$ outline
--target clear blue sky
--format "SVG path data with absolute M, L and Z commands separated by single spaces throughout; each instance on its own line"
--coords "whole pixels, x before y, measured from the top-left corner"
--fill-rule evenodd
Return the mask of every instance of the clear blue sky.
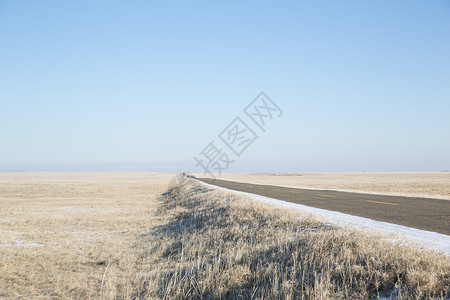
M 218 141 L 218 134 L 237 116 L 243 116 L 242 109 L 262 91 L 271 97 L 284 111 L 229 169 L 234 171 L 438 171 L 450 169 L 450 1 L 444 1 L 183 1 L 0 1 L 0 170 L 197 170 L 193 159 L 211 140 Z

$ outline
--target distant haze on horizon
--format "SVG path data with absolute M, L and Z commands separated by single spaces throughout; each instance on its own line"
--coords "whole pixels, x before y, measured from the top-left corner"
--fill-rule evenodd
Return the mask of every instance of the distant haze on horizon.
M 279 3 L 264 1 L 215 3 L 203 1 L 159 3 L 144 1 L 123 2 L 117 1 L 0 1 L 0 171 L 174 171 L 203 172 L 194 159 L 212 142 L 233 161 L 225 172 L 450 171 L 450 5 L 448 1 L 387 1 L 365 2 L 355 1 L 287 2 Z M 283 112 L 274 111 L 272 120 L 266 119 L 264 130 L 243 111 L 263 90 Z M 258 136 L 237 156 L 223 140 L 237 116 Z

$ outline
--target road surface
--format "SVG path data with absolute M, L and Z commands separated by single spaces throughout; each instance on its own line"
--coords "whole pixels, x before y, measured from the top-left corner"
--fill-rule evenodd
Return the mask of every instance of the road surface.
M 323 209 L 341 212 L 343 213 L 396 224 L 443 234 L 450 235 L 450 200 L 396 196 L 377 195 L 358 193 L 342 192 L 327 190 L 315 190 L 283 187 L 277 186 L 253 184 L 205 178 L 195 178 L 206 183 L 238 191 L 261 195 L 263 196 Z

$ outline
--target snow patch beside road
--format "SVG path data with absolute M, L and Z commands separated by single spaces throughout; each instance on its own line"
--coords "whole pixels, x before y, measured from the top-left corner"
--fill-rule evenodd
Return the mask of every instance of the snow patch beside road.
M 328 210 L 311 207 L 305 205 L 293 203 L 249 193 L 232 190 L 197 181 L 208 186 L 247 196 L 262 202 L 271 204 L 277 207 L 288 208 L 297 210 L 303 213 L 309 214 L 326 223 L 332 224 L 343 227 L 348 226 L 364 230 L 377 232 L 385 235 L 394 242 L 400 244 L 407 242 L 411 243 L 422 249 L 432 250 L 444 253 L 446 256 L 450 256 L 450 236 L 434 232 L 422 230 L 404 226 L 370 219 Z

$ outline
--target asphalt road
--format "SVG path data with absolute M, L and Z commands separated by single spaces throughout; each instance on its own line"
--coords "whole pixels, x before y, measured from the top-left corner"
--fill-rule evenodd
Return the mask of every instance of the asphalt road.
M 341 192 L 328 190 L 314 190 L 293 188 L 289 188 L 277 186 L 253 184 L 204 178 L 195 178 L 206 183 L 238 191 L 246 192 L 318 208 L 330 210 L 380 221 L 392 223 L 424 230 L 450 235 L 450 200 L 396 196 L 375 195 L 358 193 Z

